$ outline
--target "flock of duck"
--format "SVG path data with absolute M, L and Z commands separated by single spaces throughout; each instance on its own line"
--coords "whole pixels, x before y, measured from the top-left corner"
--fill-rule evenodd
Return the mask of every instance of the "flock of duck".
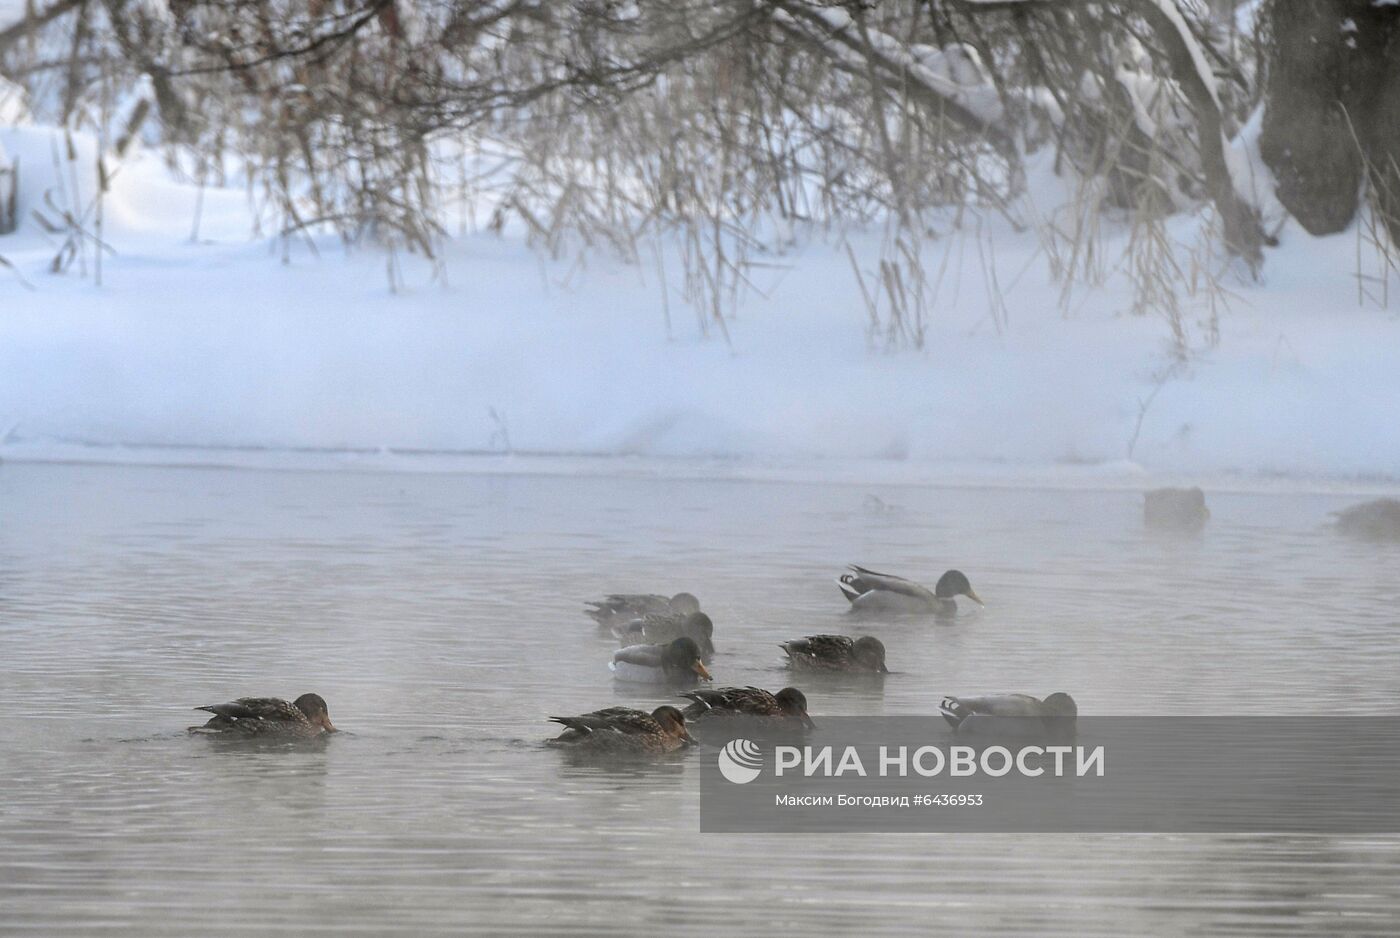
M 587 604 L 586 612 L 604 633 L 616 637 L 620 644 L 609 665 L 617 682 L 667 688 L 689 703 L 682 706 L 664 704 L 649 712 L 619 705 L 574 716 L 549 717 L 565 729 L 546 744 L 575 752 L 610 756 L 660 754 L 699 744 L 689 729 L 706 722 L 792 729 L 800 732 L 813 727 L 805 694 L 791 685 L 774 693 L 758 687 L 701 686 L 713 680 L 707 664 L 715 652 L 713 623 L 693 594 L 683 592 L 670 597 L 651 594 L 615 594 Z M 283 740 L 316 738 L 335 731 L 324 698 L 306 693 L 292 702 L 276 698 L 248 698 L 195 708 L 213 716 L 190 732 L 230 738 Z M 984 606 L 963 572 L 947 570 L 931 590 L 913 581 L 853 565 L 838 578 L 838 586 L 854 613 L 951 615 L 956 612 L 958 596 Z M 795 673 L 850 673 L 876 675 L 888 673 L 885 646 L 874 636 L 816 634 L 780 643 L 787 667 Z M 1041 699 L 1024 693 L 944 698 L 939 710 L 956 732 L 963 732 L 990 718 L 1030 718 L 1063 725 L 1077 716 L 1077 705 L 1069 694 L 1055 693 Z M 1198 489 L 1160 489 L 1146 494 L 1143 519 L 1149 528 L 1199 531 L 1209 517 L 1203 493 Z M 1400 541 L 1400 501 L 1381 499 L 1337 512 L 1336 528 L 1345 534 Z
M 733 725 L 735 721 L 771 728 L 787 727 L 801 732 L 814 727 L 804 692 L 790 685 L 774 693 L 754 686 L 702 686 L 713 679 L 707 665 L 715 651 L 713 622 L 690 592 L 669 597 L 651 594 L 615 594 L 588 604 L 586 611 L 604 633 L 616 637 L 620 643 L 609 664 L 616 682 L 670 689 L 689 704 L 660 706 L 650 712 L 618 705 L 578 715 L 550 717 L 565 729 L 547 745 L 603 756 L 662 754 L 698 744 L 689 728 L 705 723 Z M 195 708 L 213 714 L 205 724 L 188 728 L 191 732 L 228 738 L 275 740 L 311 739 L 335 732 L 323 697 L 307 693 L 291 702 L 277 698 L 247 698 Z M 966 576 L 956 569 L 945 573 L 931 590 L 911 580 L 852 565 L 837 581 L 853 612 L 949 615 L 957 611 L 957 596 L 982 604 Z M 886 651 L 882 641 L 870 635 L 815 634 L 779 643 L 789 670 L 800 673 L 887 674 Z M 955 729 L 975 715 L 1002 716 L 1073 715 L 1074 703 L 1066 694 L 1055 694 L 1043 701 L 1028 695 L 1014 694 L 984 697 L 945 698 L 940 709 Z
M 615 594 L 588 604 L 586 611 L 604 633 L 611 633 L 623 646 L 613 653 L 610 666 L 618 682 L 668 687 L 690 702 L 685 706 L 661 705 L 650 713 L 628 707 L 611 707 L 576 716 L 550 717 L 566 729 L 548 745 L 599 755 L 666 753 L 697 744 L 689 727 L 706 723 L 803 730 L 814 728 L 805 693 L 792 685 L 775 692 L 752 686 L 698 687 L 699 683 L 713 680 L 706 663 L 714 653 L 713 622 L 690 592 L 669 597 L 651 594 Z M 931 590 L 911 580 L 852 565 L 837 581 L 853 612 L 952 615 L 961 596 L 982 604 L 965 574 L 953 569 L 945 573 Z M 789 670 L 800 673 L 853 673 L 875 675 L 888 673 L 885 647 L 879 639 L 868 635 L 815 634 L 779 643 Z M 972 713 L 1014 709 L 1023 716 L 1043 703 L 1023 694 L 997 697 L 944 699 L 943 713 L 956 726 Z

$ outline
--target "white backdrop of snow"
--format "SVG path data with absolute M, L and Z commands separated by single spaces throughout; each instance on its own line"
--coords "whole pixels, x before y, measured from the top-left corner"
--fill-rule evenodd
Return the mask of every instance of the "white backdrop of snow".
M 383 253 L 322 242 L 319 259 L 302 249 L 284 266 L 266 241 L 250 241 L 245 194 L 222 189 L 206 192 L 200 244 L 188 242 L 196 191 L 172 180 L 155 154 L 141 153 L 123 165 L 107 205 L 108 237 L 120 253 L 106 261 L 101 289 L 90 278 L 46 273 L 52 240 L 30 223 L 0 244 L 34 289 L 0 270 L 0 458 L 105 456 L 92 445 L 497 451 L 508 441 L 514 452 L 859 461 L 924 473 L 1002 474 L 1010 467 L 1106 467 L 1126 473 L 1291 475 L 1336 479 L 1400 480 L 1400 323 L 1395 312 L 1357 303 L 1355 234 L 1318 239 L 1287 226 L 1258 283 L 1234 283 L 1239 299 L 1223 314 L 1221 342 L 1164 385 L 1146 410 L 1131 464 L 1126 461 L 1140 412 L 1170 356 L 1163 323 L 1129 315 L 1124 284 L 1080 296 L 1066 319 L 1033 236 L 996 231 L 994 247 L 1008 315 L 1005 329 L 994 327 L 975 243 L 952 236 L 930 247 L 933 268 L 952 252 L 924 351 L 891 354 L 867 348 L 864 307 L 841 246 L 814 238 L 759 279 L 767 296 L 746 296 L 730 325 L 734 346 L 698 337 L 692 313 L 672 296 L 673 336 L 668 338 L 656 273 L 591 255 L 585 264 L 543 262 L 515 236 L 465 235 L 446 246 L 446 286 L 411 262 L 406 293 L 388 291 Z M 52 167 L 52 130 L 0 128 L 0 143 L 28 167 Z M 32 207 L 54 181 L 35 171 L 25 177 L 23 198 Z M 878 238 L 853 237 L 856 252 L 874 263 Z M 1199 221 L 1184 218 L 1176 223 L 1187 238 Z

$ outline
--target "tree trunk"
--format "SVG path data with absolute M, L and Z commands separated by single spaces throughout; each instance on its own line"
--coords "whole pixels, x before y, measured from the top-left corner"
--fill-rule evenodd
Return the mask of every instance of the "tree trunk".
M 1363 174 L 1368 174 L 1393 238 L 1400 232 L 1394 219 L 1400 218 L 1400 180 L 1395 173 L 1400 147 L 1400 9 L 1374 6 L 1369 0 L 1275 0 L 1268 9 L 1270 50 L 1263 125 L 1260 142 L 1261 156 L 1275 175 L 1279 200 L 1308 232 L 1318 236 L 1342 231 L 1350 224 L 1358 208 Z

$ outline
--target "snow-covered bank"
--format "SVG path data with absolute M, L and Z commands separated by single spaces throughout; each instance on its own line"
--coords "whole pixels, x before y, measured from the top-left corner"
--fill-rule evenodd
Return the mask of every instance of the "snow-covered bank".
M 32 224 L 0 241 L 0 249 L 33 288 L 0 269 L 0 456 L 101 454 L 106 445 L 739 457 L 755 460 L 841 460 L 995 476 L 1017 467 L 1106 467 L 1158 475 L 1238 474 L 1383 481 L 1400 479 L 1400 322 L 1394 312 L 1357 303 L 1355 235 L 1316 240 L 1291 227 L 1268 257 L 1262 284 L 1231 283 L 1238 298 L 1222 316 L 1220 344 L 1164 380 L 1171 357 L 1163 323 L 1124 314 L 1128 296 L 1118 287 L 1080 295 L 1066 319 L 1034 237 L 999 231 L 993 240 L 1006 317 L 992 316 L 977 242 L 955 237 L 931 245 L 931 270 L 948 261 L 926 351 L 889 353 L 867 347 L 864 307 L 842 245 L 816 237 L 754 276 L 766 296 L 748 295 L 729 326 L 734 345 L 698 338 L 692 313 L 672 296 L 669 335 L 655 269 L 628 267 L 591 254 L 585 264 L 543 262 L 513 236 L 469 235 L 446 246 L 446 284 L 433 282 L 425 266 L 407 266 L 407 292 L 389 292 L 383 254 L 322 242 L 319 258 L 300 248 L 284 266 L 265 242 L 249 243 L 241 192 L 206 192 L 200 244 L 188 242 L 195 192 L 170 181 L 149 153 L 124 165 L 107 208 L 108 237 L 119 253 L 104 263 L 103 281 L 45 272 L 54 247 Z M 33 167 L 49 146 L 34 129 L 0 131 L 0 140 Z M 852 237 L 857 251 L 874 258 L 876 238 Z

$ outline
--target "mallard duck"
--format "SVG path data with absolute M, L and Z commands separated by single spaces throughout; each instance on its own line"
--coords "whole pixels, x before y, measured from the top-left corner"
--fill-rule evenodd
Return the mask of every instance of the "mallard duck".
M 1144 496 L 1144 522 L 1147 527 L 1162 530 L 1196 531 L 1203 527 L 1210 516 L 1202 489 L 1197 487 L 1188 489 L 1174 488 L 1164 488 L 1146 492 Z
M 193 709 L 210 712 L 215 715 L 203 725 L 189 728 L 191 732 L 250 738 L 275 739 L 307 739 L 338 731 L 329 719 L 327 704 L 318 694 L 310 693 L 298 697 L 293 703 L 277 698 L 241 698 L 228 703 L 203 706 Z
M 781 643 L 781 647 L 787 656 L 789 666 L 795 670 L 889 673 L 885 663 L 885 649 L 882 642 L 871 636 L 863 636 L 855 639 L 842 635 L 821 634 Z
M 647 643 L 656 644 L 667 643 L 681 637 L 691 638 L 698 645 L 703 659 L 709 661 L 715 650 L 712 638 L 714 629 L 713 622 L 704 612 L 672 613 L 651 613 L 622 625 L 615 625 L 612 630 L 614 634 L 624 646 Z
M 683 615 L 701 611 L 698 599 L 690 593 L 682 592 L 670 598 L 655 594 L 612 594 L 599 601 L 590 601 L 585 611 L 600 627 L 608 628 L 618 627 L 649 614 L 679 614 Z
M 699 679 L 710 680 L 711 676 L 703 662 L 699 647 L 693 639 L 681 637 L 667 644 L 639 644 L 622 648 L 615 652 L 610 667 L 618 680 L 635 683 L 657 684 L 661 683 L 682 686 L 693 684 Z
M 787 687 L 774 694 L 760 688 L 750 687 L 726 687 L 688 691 L 679 695 L 694 702 L 682 710 L 687 719 L 694 722 L 708 718 L 752 718 L 771 723 L 785 723 L 794 720 L 809 728 L 814 728 L 814 724 L 807 712 L 807 701 L 803 692 L 793 687 Z
M 981 605 L 985 605 L 972 589 L 967 577 L 958 570 L 949 570 L 940 577 L 933 591 L 904 578 L 879 573 L 851 564 L 849 573 L 841 575 L 837 581 L 844 596 L 850 601 L 852 611 L 867 612 L 927 612 L 950 615 L 957 611 L 955 596 L 962 595 Z
M 1374 540 L 1400 540 L 1400 500 L 1383 498 L 1352 506 L 1335 514 L 1337 530 L 1347 535 Z
M 567 727 L 560 736 L 547 741 L 548 745 L 575 751 L 615 755 L 665 753 L 696 744 L 686 728 L 684 714 L 674 706 L 662 705 L 650 713 L 625 707 L 612 707 L 573 717 L 552 717 L 548 719 Z
M 1019 693 L 973 697 L 945 697 L 938 708 L 945 719 L 959 735 L 990 735 L 1005 732 L 1008 728 L 1036 731 L 1048 730 L 1061 732 L 1072 729 L 1077 716 L 1077 706 L 1070 694 L 1057 692 L 1051 694 L 1042 700 L 1033 696 Z

